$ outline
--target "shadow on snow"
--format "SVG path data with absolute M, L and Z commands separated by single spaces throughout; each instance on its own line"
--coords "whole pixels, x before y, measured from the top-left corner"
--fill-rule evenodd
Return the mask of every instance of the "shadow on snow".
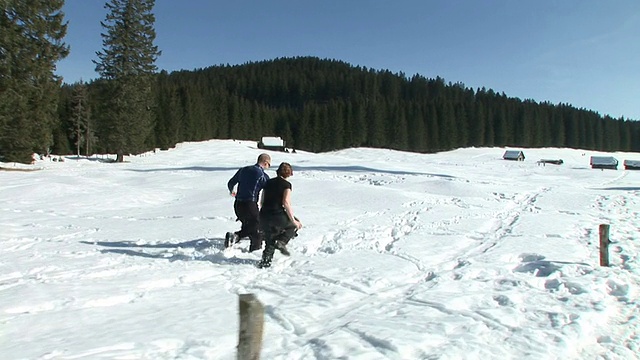
M 392 170 L 379 169 L 361 166 L 301 166 L 293 164 L 294 171 L 329 171 L 338 172 L 361 173 L 377 173 L 397 175 L 423 175 L 446 178 L 455 178 L 454 176 L 443 174 Z M 193 166 L 188 167 L 170 168 L 144 169 L 129 169 L 129 171 L 139 172 L 186 171 L 234 171 L 238 170 L 238 167 L 215 167 Z
M 601 190 L 612 190 L 629 191 L 635 191 L 640 190 L 640 187 L 610 187 L 606 188 L 602 188 Z
M 195 166 L 189 166 L 191 167 L 168 168 L 146 169 L 128 169 L 128 171 L 139 172 L 161 172 L 184 171 L 236 171 L 240 167 L 217 167 Z
M 379 173 L 397 175 L 423 175 L 447 178 L 456 178 L 450 175 L 408 171 L 391 170 L 379 169 L 361 166 L 297 166 L 293 164 L 294 171 L 325 171 L 348 172 L 364 172 Z
M 224 239 L 203 239 L 205 238 L 178 243 L 170 243 L 140 244 L 132 241 L 106 242 L 99 241 L 95 242 L 84 241 L 80 241 L 80 243 L 114 248 L 100 250 L 101 253 L 106 254 L 110 253 L 147 258 L 167 260 L 171 262 L 176 261 L 207 261 L 219 264 L 254 264 L 259 260 L 238 258 L 234 256 L 230 257 L 225 256 L 224 251 Z M 189 254 L 185 254 L 171 251 L 151 252 L 145 251 L 139 248 L 156 249 L 172 249 L 176 250 L 181 249 L 193 249 L 195 253 Z M 126 248 L 137 248 L 136 250 Z M 212 249 L 213 252 L 207 251 Z

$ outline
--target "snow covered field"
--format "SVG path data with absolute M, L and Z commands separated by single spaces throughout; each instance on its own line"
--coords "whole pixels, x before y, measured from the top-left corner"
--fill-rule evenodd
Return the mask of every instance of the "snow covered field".
M 565 149 L 524 149 L 525 162 L 502 161 L 503 148 L 466 149 L 425 155 L 375 149 L 351 149 L 329 153 L 273 153 L 272 177 L 281 160 L 294 165 L 292 205 L 305 226 L 290 244 L 291 258 L 276 253 L 272 269 L 254 268 L 260 254 L 248 253 L 248 239 L 229 251 L 222 251 L 223 233 L 239 229 L 225 184 L 238 167 L 254 163 L 260 151 L 249 141 L 220 140 L 181 144 L 175 149 L 126 159 L 128 163 L 117 164 L 67 157 L 64 162 L 39 161 L 30 167 L 41 171 L 0 171 L 0 359 L 235 359 L 238 336 L 238 294 L 254 293 L 266 307 L 262 359 L 635 359 L 640 351 L 640 311 L 638 301 L 640 278 L 640 171 L 589 169 L 589 156 L 603 153 Z M 611 224 L 611 268 L 599 267 L 598 225 Z M 537 159 L 564 159 L 564 165 L 536 166 Z M 618 160 L 640 160 L 640 154 L 614 154 Z

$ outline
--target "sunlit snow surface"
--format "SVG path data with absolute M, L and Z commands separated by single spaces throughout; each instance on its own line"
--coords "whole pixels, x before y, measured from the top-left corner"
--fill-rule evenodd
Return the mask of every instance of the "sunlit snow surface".
M 251 141 L 221 140 L 177 145 L 176 149 L 127 158 L 124 164 L 105 163 L 105 155 L 82 160 L 67 156 L 62 163 L 43 159 L 30 166 L 6 165 L 38 171 L 0 171 L 0 359 L 235 359 L 238 336 L 238 294 L 254 293 L 266 307 L 262 359 L 635 359 L 640 351 L 638 288 L 640 281 L 640 171 L 589 169 L 589 157 L 603 153 L 565 149 L 524 149 L 525 162 L 502 161 L 503 148 L 463 149 L 435 154 L 416 154 L 376 149 L 351 149 L 329 153 L 271 153 L 274 166 L 267 173 L 273 177 L 278 163 L 288 160 L 294 167 L 292 205 L 305 226 L 290 244 L 291 257 L 276 253 L 272 269 L 256 269 L 260 253 L 248 253 L 248 240 L 223 252 L 223 234 L 239 229 L 225 183 L 239 167 L 254 163 L 260 151 Z M 610 224 L 610 268 L 599 267 L 599 224 Z M 564 159 L 564 165 L 537 166 L 539 159 Z M 640 154 L 612 153 L 619 160 L 640 160 Z

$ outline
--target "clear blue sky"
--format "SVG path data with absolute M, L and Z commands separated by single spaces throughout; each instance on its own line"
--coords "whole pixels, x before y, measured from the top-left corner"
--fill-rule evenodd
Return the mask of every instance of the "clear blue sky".
M 640 120 L 640 0 L 320 0 L 156 0 L 156 44 L 162 52 L 156 63 L 160 70 L 188 70 L 222 64 L 236 64 L 292 56 L 312 56 L 341 60 L 355 65 L 404 73 L 407 77 L 417 73 L 429 78 L 442 77 L 448 82 L 461 82 L 471 88 L 486 87 L 513 97 L 567 104 L 596 111 L 601 114 Z M 101 25 L 106 15 L 103 0 L 67 0 L 63 10 L 69 23 L 65 41 L 71 48 L 70 56 L 58 63 L 57 73 L 68 83 L 97 78 L 92 60 L 97 60 L 96 52 L 102 50 Z

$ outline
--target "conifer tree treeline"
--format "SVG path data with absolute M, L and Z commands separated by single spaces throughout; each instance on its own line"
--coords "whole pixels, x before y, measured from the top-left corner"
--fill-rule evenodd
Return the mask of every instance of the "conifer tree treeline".
M 432 152 L 472 146 L 479 147 L 565 147 L 609 151 L 625 151 L 640 152 L 640 122 L 603 116 L 593 111 L 575 108 L 569 105 L 511 98 L 484 88 L 473 90 L 460 83 L 446 83 L 443 78 L 428 79 L 419 75 L 408 77 L 404 74 L 351 65 L 341 61 L 308 57 L 297 57 L 255 62 L 235 66 L 221 65 L 192 71 L 162 72 L 156 75 L 154 85 L 157 107 L 152 137 L 144 144 L 149 147 L 171 148 L 178 142 L 229 138 L 258 140 L 263 136 L 282 136 L 290 147 L 317 152 L 352 147 L 377 147 L 419 152 Z M 99 91 L 98 83 L 89 84 L 90 92 Z M 91 107 L 98 110 L 101 105 L 95 102 Z
M 61 10 L 64 0 L 32 0 L 28 1 L 10 0 L 2 0 L 0 6 L 0 161 L 30 163 L 33 152 L 46 153 L 54 141 L 53 136 L 54 128 L 58 127 L 57 105 L 61 82 L 54 74 L 56 62 L 67 56 L 69 48 L 63 41 L 66 32 L 66 25 L 63 21 L 64 16 Z
M 105 21 L 101 23 L 106 32 L 102 34 L 104 49 L 97 53 L 99 60 L 95 62 L 97 72 L 102 76 L 96 86 L 96 97 L 99 101 L 98 107 L 101 111 L 95 114 L 100 118 L 97 123 L 101 126 L 100 134 L 104 145 L 118 156 L 116 162 L 123 162 L 124 153 L 138 153 L 147 149 L 151 144 L 147 141 L 151 135 L 156 100 L 152 87 L 156 71 L 155 60 L 160 53 L 154 44 L 155 34 L 153 8 L 156 0 L 111 0 L 104 5 L 108 12 Z

